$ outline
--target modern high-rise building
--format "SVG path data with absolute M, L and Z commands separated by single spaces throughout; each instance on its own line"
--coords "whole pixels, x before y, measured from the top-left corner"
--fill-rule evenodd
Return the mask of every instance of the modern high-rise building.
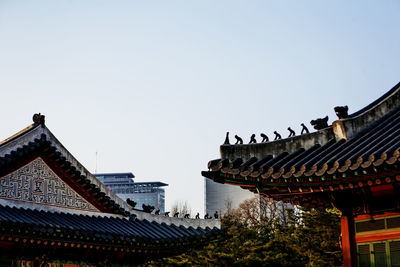
M 208 213 L 211 217 L 217 210 L 219 214 L 225 214 L 228 208 L 238 208 L 239 206 L 244 200 L 249 199 L 256 197 L 256 195 L 249 191 L 233 185 L 216 183 L 210 179 L 205 179 L 205 213 Z
M 156 210 L 159 209 L 161 213 L 165 212 L 165 191 L 163 187 L 169 185 L 161 182 L 134 182 L 134 177 L 135 177 L 132 173 L 128 172 L 129 173 L 104 173 L 94 174 L 99 180 L 122 199 L 126 201 L 129 198 L 137 203 L 135 208 L 142 209 L 142 204 L 154 206 Z

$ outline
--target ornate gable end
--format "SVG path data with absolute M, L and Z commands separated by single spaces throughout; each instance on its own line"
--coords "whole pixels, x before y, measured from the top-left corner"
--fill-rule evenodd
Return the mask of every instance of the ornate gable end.
M 55 211 L 62 207 L 66 211 L 70 212 L 74 210 L 79 213 L 84 210 L 98 213 L 117 214 L 130 217 L 133 209 L 104 185 L 83 166 L 59 141 L 44 124 L 44 116 L 36 113 L 33 117 L 33 124 L 0 143 L 0 204 Z
M 39 157 L 38 157 L 26 165 L 13 172 L 6 175 L 0 178 L 0 198 L 4 199 L 50 206 L 64 208 L 89 211 L 95 212 L 99 212 L 99 210 L 87 201 L 64 182 L 61 178 L 57 176 L 43 160 Z

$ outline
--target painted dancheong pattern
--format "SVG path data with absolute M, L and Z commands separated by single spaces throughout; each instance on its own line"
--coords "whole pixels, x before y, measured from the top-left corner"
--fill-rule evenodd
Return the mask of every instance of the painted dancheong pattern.
M 41 158 L 36 158 L 35 160 L 15 171 L 5 176 L 0 178 L 0 198 L 49 205 L 58 207 L 91 211 L 99 211 L 95 207 L 78 194 L 51 170 Z

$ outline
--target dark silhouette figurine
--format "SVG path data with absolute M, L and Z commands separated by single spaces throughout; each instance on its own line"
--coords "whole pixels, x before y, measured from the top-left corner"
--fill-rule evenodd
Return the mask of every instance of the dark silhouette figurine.
M 274 141 L 275 140 L 277 140 L 282 139 L 281 135 L 276 131 L 274 131 L 275 137 Z
M 143 211 L 147 213 L 151 213 L 155 208 L 155 207 L 150 205 L 142 204 L 142 207 Z
M 214 218 L 217 219 L 218 219 L 219 215 L 218 216 L 218 212 L 217 210 L 214 214 Z
M 293 130 L 289 127 L 288 126 L 288 130 L 290 133 L 288 137 L 294 137 L 296 135 L 294 130 Z
M 160 209 L 158 209 L 155 211 L 155 215 L 159 215 L 160 211 Z
M 207 212 L 204 217 L 204 219 L 209 219 L 209 216 Z
M 189 214 L 185 214 L 184 217 L 185 218 L 190 218 L 190 215 Z
M 240 136 L 235 135 L 236 140 L 237 140 L 235 144 L 243 144 L 243 142 L 242 138 L 238 137 Z
M 229 137 L 229 132 L 227 132 L 226 135 L 225 142 L 224 140 L 224 145 L 229 145 L 230 144 Z
M 170 212 L 166 212 L 165 211 L 164 216 L 169 217 Z
M 320 130 L 325 128 L 328 127 L 328 116 L 324 117 L 326 118 L 319 118 L 315 120 L 313 120 L 309 123 L 314 127 L 315 130 Z
M 126 201 L 132 208 L 136 208 L 135 207 L 137 203 L 134 201 L 132 201 L 129 197 Z
M 334 110 L 339 119 L 343 119 L 348 117 L 348 107 L 347 105 L 345 106 L 338 106 L 334 107 Z
M 301 133 L 301 134 L 306 133 L 308 134 L 309 132 L 308 128 L 303 124 L 305 123 L 301 123 L 302 128 Z
M 195 219 L 200 219 L 199 213 L 198 211 L 195 217 Z
M 254 134 L 252 134 L 251 137 L 249 144 L 256 143 L 257 143 L 256 139 L 255 138 L 256 135 Z
M 179 216 L 179 212 L 176 212 L 173 217 L 178 217 Z
M 261 140 L 262 144 L 264 142 L 268 142 L 269 140 L 268 136 L 263 133 L 261 133 L 260 135 L 262 138 L 262 142 Z

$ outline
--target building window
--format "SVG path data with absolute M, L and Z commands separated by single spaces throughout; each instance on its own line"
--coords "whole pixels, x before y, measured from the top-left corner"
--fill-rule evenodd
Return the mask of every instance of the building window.
M 387 241 L 374 242 L 359 244 L 357 244 L 358 266 L 362 267 L 367 266 L 374 266 L 378 267 L 381 266 L 385 266 L 400 267 L 400 240 L 385 240 Z

